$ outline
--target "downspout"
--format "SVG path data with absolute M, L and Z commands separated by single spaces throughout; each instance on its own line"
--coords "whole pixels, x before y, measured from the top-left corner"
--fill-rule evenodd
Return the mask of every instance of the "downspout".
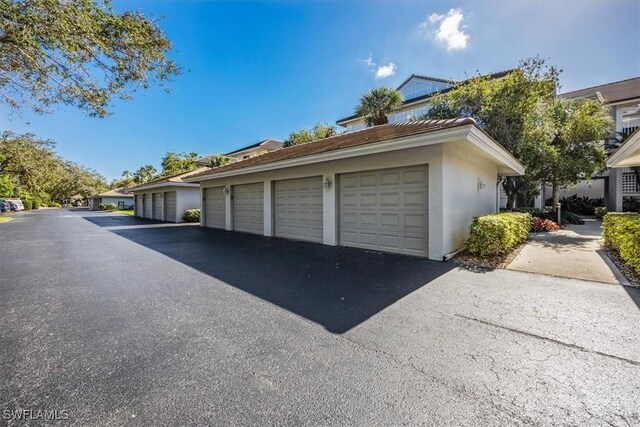
M 504 177 L 500 176 L 499 175 L 496 184 L 496 209 L 495 211 L 496 213 L 500 211 L 500 186 L 502 182 L 504 179 Z

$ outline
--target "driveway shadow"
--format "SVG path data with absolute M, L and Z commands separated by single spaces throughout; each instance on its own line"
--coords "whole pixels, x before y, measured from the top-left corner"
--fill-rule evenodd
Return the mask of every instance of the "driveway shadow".
M 342 334 L 404 297 L 453 269 L 455 265 L 413 257 L 373 252 L 350 248 L 336 247 L 199 227 L 170 227 L 142 228 L 138 226 L 158 222 L 131 217 L 111 216 L 107 217 L 87 216 L 83 218 L 99 226 L 113 228 L 109 231 L 158 252 L 208 275 L 324 326 L 329 332 Z
M 628 294 L 629 296 L 636 305 L 640 311 L 640 288 L 637 288 L 629 286 L 624 286 L 625 290 Z

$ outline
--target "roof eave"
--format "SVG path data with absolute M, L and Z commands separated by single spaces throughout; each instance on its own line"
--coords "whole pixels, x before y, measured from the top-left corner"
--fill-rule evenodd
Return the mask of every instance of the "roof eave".
M 607 159 L 607 167 L 618 168 L 640 166 L 640 130 L 637 130 Z
M 164 182 L 155 184 L 143 185 L 136 187 L 130 189 L 129 191 L 133 193 L 138 192 L 142 192 L 148 190 L 152 190 L 157 188 L 174 187 L 197 187 L 198 185 L 197 183 L 187 182 L 176 182 L 170 181 L 168 182 Z
M 280 169 L 348 158 L 397 150 L 464 140 L 468 141 L 484 151 L 495 160 L 503 171 L 500 175 L 524 175 L 524 167 L 512 155 L 473 124 L 468 124 L 435 131 L 367 144 L 289 159 L 262 164 L 244 168 L 203 175 L 188 181 L 192 182 L 196 180 L 203 181 Z

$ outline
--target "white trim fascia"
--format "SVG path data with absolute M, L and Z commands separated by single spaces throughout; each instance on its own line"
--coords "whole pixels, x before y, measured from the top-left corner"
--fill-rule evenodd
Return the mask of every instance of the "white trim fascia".
M 196 183 L 188 182 L 162 182 L 164 183 L 146 185 L 128 190 L 134 193 L 139 192 L 143 192 L 147 190 L 152 190 L 157 188 L 174 187 L 187 187 L 196 188 L 200 186 Z
M 603 105 L 608 106 L 616 106 L 620 105 L 631 104 L 635 103 L 640 102 L 640 97 L 638 98 L 633 98 L 626 100 L 619 101 L 611 103 L 606 103 Z
M 326 153 L 315 154 L 259 165 L 191 178 L 187 178 L 188 182 L 209 180 L 287 168 L 355 157 L 423 146 L 459 141 L 467 141 L 477 146 L 499 161 L 510 167 L 518 174 L 524 174 L 524 167 L 501 147 L 480 131 L 476 129 L 474 125 L 466 125 L 450 129 L 396 139 L 389 141 L 384 141 L 331 151 Z M 481 137 L 472 137 L 479 142 L 474 143 L 470 137 L 474 128 L 480 133 Z
M 624 162 L 628 156 L 632 154 L 637 151 L 640 151 L 640 132 L 635 132 L 633 136 L 623 143 L 607 160 L 607 166 L 616 168 L 620 167 L 624 167 L 635 166 L 633 165 L 625 164 Z
M 475 126 L 471 126 L 468 141 L 515 172 L 513 175 L 500 174 L 503 176 L 511 176 L 524 175 L 526 168 L 507 150 L 495 142 L 487 135 Z

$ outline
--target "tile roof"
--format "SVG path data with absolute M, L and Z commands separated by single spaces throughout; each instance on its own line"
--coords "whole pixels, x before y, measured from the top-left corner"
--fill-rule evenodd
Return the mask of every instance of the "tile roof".
M 206 167 L 201 167 L 189 172 L 185 172 L 166 177 L 163 177 L 150 181 L 144 183 L 128 189 L 130 191 L 134 191 L 139 188 L 152 186 L 160 184 L 169 183 L 185 183 L 184 179 L 200 173 L 211 168 Z
M 324 153 L 357 146 L 396 139 L 400 138 L 468 125 L 475 125 L 475 120 L 467 118 L 460 119 L 434 120 L 421 120 L 382 125 L 345 133 L 335 136 L 307 143 L 293 146 L 274 151 L 213 169 L 208 169 L 190 177 L 193 178 L 270 163 L 296 158 Z
M 122 187 L 120 188 L 112 189 L 92 197 L 133 197 L 133 193 L 130 193 L 130 189 L 129 189 Z
M 573 99 L 578 98 L 595 97 L 598 91 L 604 99 L 606 103 L 611 103 L 638 98 L 640 98 L 640 77 L 636 77 L 629 79 L 600 85 L 564 93 L 559 95 L 562 98 Z

